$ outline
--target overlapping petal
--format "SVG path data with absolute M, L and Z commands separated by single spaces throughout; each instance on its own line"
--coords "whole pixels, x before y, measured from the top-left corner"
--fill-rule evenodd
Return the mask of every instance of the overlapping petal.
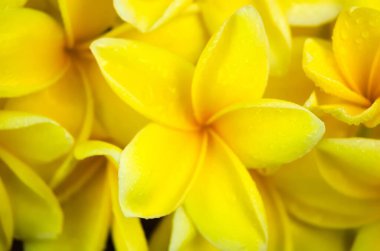
M 154 30 L 146 33 L 140 31 L 132 28 L 130 24 L 125 24 L 111 31 L 107 36 L 112 37 L 124 38 L 141 41 L 166 49 L 194 63 L 198 60 L 200 54 L 209 37 L 208 33 L 205 28 L 201 17 L 195 6 L 193 5 L 188 9 L 165 24 Z
M 30 167 L 10 153 L 2 148 L 0 148 L 0 158 L 4 163 L 0 164 L 0 174 L 7 192 L 12 196 L 9 196 L 14 219 L 15 237 L 23 239 L 37 238 L 55 238 L 62 228 L 63 218 L 61 209 L 57 200 L 52 191 Z
M 340 69 L 351 88 L 362 95 L 366 95 L 368 92 L 368 83 L 370 74 L 371 66 L 374 60 L 375 53 L 379 45 L 380 35 L 380 31 L 378 27 L 380 24 L 380 12 L 376 10 L 367 8 L 353 8 L 342 12 L 339 16 L 334 29 L 333 38 L 333 49 L 335 57 Z
M 193 186 L 185 201 L 185 210 L 193 221 L 199 231 L 208 241 L 221 250 L 237 250 L 241 249 L 252 250 L 265 250 L 267 246 L 267 231 L 265 219 L 265 212 L 260 195 L 253 181 L 243 165 L 230 149 L 214 134 L 210 134 L 210 138 L 205 161 Z
M 56 159 L 69 151 L 73 143 L 73 140 L 71 136 L 65 129 L 55 122 L 47 118 L 20 112 L 6 111 L 0 111 L 0 145 L 6 148 L 18 157 L 31 163 L 44 163 L 52 161 Z
M 287 22 L 286 14 L 280 8 L 281 1 L 265 0 L 238 0 L 234 1 L 212 0 L 203 0 L 199 2 L 206 24 L 211 32 L 217 31 L 224 21 L 230 17 L 238 9 L 246 5 L 253 5 L 258 11 L 262 17 L 266 32 L 268 34 L 270 47 L 270 70 L 272 74 L 280 75 L 286 72 L 290 59 L 291 43 L 290 31 Z
M 64 35 L 58 24 L 54 19 L 43 13 L 35 10 L 23 8 L 16 8 L 0 12 L 0 57 L 2 60 L 0 62 L 0 97 L 13 97 L 28 94 L 44 88 L 56 82 L 67 69 L 69 65 L 69 61 L 64 49 Z
M 218 134 L 222 137 L 247 167 L 254 168 L 259 168 L 284 164 L 299 158 L 311 150 L 314 145 L 319 141 L 324 132 L 324 124 L 314 114 L 302 107 L 285 101 L 267 100 L 263 99 L 254 103 L 235 107 L 226 110 L 213 122 L 213 126 Z
M 202 160 L 203 156 L 203 149 L 206 143 L 204 135 L 197 132 L 192 132 L 178 131 L 162 127 L 156 124 L 150 124 L 139 132 L 129 145 L 124 150 L 121 157 L 119 171 L 119 197 L 122 210 L 125 216 L 137 216 L 147 218 L 159 217 L 173 212 L 179 205 L 185 197 L 194 177 L 197 172 L 199 164 Z
M 73 196 L 63 204 L 63 208 L 65 221 L 62 233 L 56 238 L 52 240 L 35 240 L 26 241 L 24 245 L 26 251 L 45 251 L 56 250 L 60 251 L 77 250 L 90 251 L 103 249 L 108 233 L 108 226 L 110 222 L 111 211 L 110 204 L 110 194 L 107 185 L 107 179 L 104 177 L 106 174 L 104 169 L 92 177 L 91 181 L 86 184 L 81 191 Z
M 291 214 L 305 222 L 312 224 L 316 226 L 331 228 L 350 228 L 357 227 L 370 222 L 379 218 L 380 202 L 375 200 L 365 200 L 346 196 L 331 187 L 324 179 L 321 175 L 316 164 L 317 160 L 314 151 L 301 159 L 285 166 L 278 170 L 274 177 L 275 183 L 284 199 L 287 207 Z
M 268 75 L 268 65 L 267 42 L 263 25 L 260 17 L 258 13 L 254 8 L 248 6 L 241 9 L 227 21 L 219 31 L 213 36 L 204 50 L 200 58 L 195 71 L 192 89 L 194 109 L 198 121 L 205 122 L 214 114 L 227 106 L 243 102 L 253 101 L 261 97 L 264 92 Z
M 127 40 L 104 38 L 96 41 L 91 46 L 92 50 L 105 77 L 114 91 L 127 103 L 135 109 L 149 118 L 172 127 L 190 129 L 194 128 L 195 123 L 192 113 L 191 101 L 189 96 L 191 80 L 193 72 L 193 65 L 177 56 L 166 51 L 140 42 Z
M 206 240 L 202 237 L 186 213 L 183 208 L 178 208 L 175 213 L 173 217 L 173 225 L 171 233 L 171 237 L 169 251 L 190 251 L 194 250 L 205 251 L 215 251 L 219 250 L 214 247 Z
M 370 103 L 364 96 L 354 91 L 356 90 L 350 88 L 345 79 L 341 74 L 335 58 L 331 48 L 331 44 L 322 40 L 310 39 L 305 42 L 303 66 L 307 76 L 313 80 L 317 86 L 327 93 L 338 97 L 344 100 L 352 102 L 361 105 L 369 105 Z
M 143 32 L 146 32 L 154 29 L 158 27 L 177 14 L 193 1 L 189 0 L 161 0 L 153 1 L 135 0 L 114 0 L 115 9 L 122 19 L 127 22 L 130 23 Z
M 141 224 L 137 218 L 128 218 L 124 216 L 120 208 L 118 192 L 118 183 L 117 170 L 115 164 L 109 164 L 107 167 L 108 184 L 110 187 L 111 192 L 112 210 L 113 215 L 112 226 L 112 236 L 116 247 L 118 251 L 138 250 L 139 251 L 148 250 L 147 244 Z
M 102 0 L 100 1 L 84 0 L 79 1 L 75 0 L 58 0 L 58 3 L 67 35 L 68 41 L 70 47 L 76 43 L 88 40 L 100 35 L 113 27 L 117 20 L 117 15 L 114 9 L 112 0 Z
M 21 7 L 28 1 L 26 0 L 2 0 L 0 3 L 0 10 L 1 10 L 12 8 Z
M 361 138 L 331 138 L 329 139 L 324 139 L 317 147 L 319 154 L 318 165 L 322 175 L 329 184 L 337 190 L 350 196 L 354 196 L 360 198 L 380 198 L 379 188 L 380 186 L 380 174 L 379 170 L 380 166 L 380 140 Z

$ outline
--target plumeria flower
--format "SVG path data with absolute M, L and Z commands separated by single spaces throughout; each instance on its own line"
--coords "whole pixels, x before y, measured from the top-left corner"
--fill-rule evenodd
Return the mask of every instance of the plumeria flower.
M 369 127 L 373 127 L 379 124 L 379 93 L 378 83 L 379 75 L 377 71 L 378 65 L 378 46 L 380 35 L 377 25 L 380 19 L 380 12 L 374 9 L 362 8 L 352 8 L 341 13 L 337 21 L 333 32 L 332 43 L 314 39 L 308 40 L 305 46 L 304 57 L 304 68 L 306 73 L 315 83 L 320 88 L 322 93 L 319 98 L 319 108 L 324 111 L 347 123 L 356 125 L 363 124 Z
M 52 240 L 37 240 L 27 241 L 23 244 L 26 250 L 48 251 L 57 249 L 66 250 L 71 250 L 74 248 L 80 250 L 103 250 L 110 230 L 112 229 L 112 236 L 117 250 L 147 250 L 147 246 L 143 230 L 137 218 L 126 218 L 121 212 L 118 201 L 117 176 L 117 164 L 119 160 L 121 149 L 108 143 L 100 141 L 87 141 L 78 145 L 75 151 L 76 157 L 80 159 L 79 165 L 76 170 L 76 178 L 67 182 L 67 186 L 79 186 L 79 191 L 73 195 L 61 199 L 65 222 L 62 233 Z M 107 159 L 103 157 L 107 155 Z
M 54 161 L 69 151 L 73 144 L 73 140 L 70 134 L 63 128 L 55 122 L 47 118 L 24 113 L 7 111 L 0 111 L 0 228 L 0 250 L 8 250 L 11 246 L 13 238 L 22 239 L 39 239 L 54 238 L 61 230 L 63 222 L 62 213 L 59 203 L 51 190 L 40 176 L 36 166 L 42 167 Z
M 220 250 L 200 234 L 190 217 L 186 212 L 184 208 L 180 207 L 171 215 L 164 218 L 153 234 L 150 240 L 150 250 L 206 250 Z M 291 251 L 295 240 L 291 239 L 290 222 L 281 198 L 280 197 L 273 186 L 255 172 L 251 170 L 252 174 L 252 178 L 256 183 L 260 193 L 264 202 L 265 212 L 267 216 L 268 232 L 268 246 L 266 250 L 271 251 Z
M 211 39 L 202 53 L 196 67 L 167 51 L 136 41 L 116 39 L 100 39 L 94 42 L 91 47 L 104 75 L 115 92 L 127 103 L 153 121 L 138 133 L 129 145 L 122 152 L 119 170 L 119 198 L 124 215 L 151 218 L 167 215 L 182 205 L 196 227 L 205 238 L 218 248 L 225 249 L 245 248 L 254 250 L 265 248 L 267 240 L 266 219 L 261 197 L 254 183 L 244 167 L 259 168 L 279 165 L 301 157 L 317 143 L 324 131 L 323 123 L 307 110 L 297 105 L 282 101 L 260 99 L 265 89 L 268 73 L 268 46 L 263 25 L 259 15 L 252 7 L 247 6 L 235 13 Z

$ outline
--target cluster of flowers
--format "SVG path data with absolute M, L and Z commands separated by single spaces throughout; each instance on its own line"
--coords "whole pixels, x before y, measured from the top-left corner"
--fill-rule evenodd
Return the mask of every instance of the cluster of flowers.
M 12 250 L 13 239 L 21 240 L 26 251 L 103 251 L 110 233 L 116 250 L 159 250 L 346 251 L 377 251 L 380 247 L 380 21 L 380 2 L 375 0 L 196 0 L 0 0 L 0 251 Z M 139 219 L 162 218 L 148 240 Z

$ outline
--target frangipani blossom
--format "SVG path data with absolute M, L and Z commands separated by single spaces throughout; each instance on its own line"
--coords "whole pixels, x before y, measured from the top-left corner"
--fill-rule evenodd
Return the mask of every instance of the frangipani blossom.
M 304 68 L 306 73 L 315 83 L 320 88 L 322 92 L 318 100 L 318 107 L 322 110 L 347 123 L 356 125 L 363 124 L 369 127 L 374 127 L 379 124 L 379 105 L 380 89 L 378 84 L 379 78 L 378 70 L 379 58 L 378 47 L 380 40 L 380 32 L 378 28 L 380 17 L 380 12 L 374 9 L 362 8 L 352 8 L 342 12 L 338 18 L 333 32 L 332 43 L 320 40 L 311 39 L 306 42 L 304 54 Z
M 62 212 L 60 207 L 58 201 L 51 190 L 47 185 L 32 168 L 37 165 L 45 165 L 57 159 L 69 151 L 73 143 L 71 135 L 63 128 L 55 122 L 47 118 L 19 112 L 0 111 L 0 198 L 1 202 L 0 207 L 0 250 L 8 250 L 12 243 L 14 237 L 21 239 L 36 239 L 53 238 L 60 232 L 63 224 Z
M 118 251 L 136 250 L 147 251 L 147 246 L 144 234 L 139 221 L 137 218 L 126 218 L 121 212 L 118 201 L 117 176 L 117 166 L 121 151 L 118 147 L 101 141 L 87 141 L 80 144 L 75 150 L 75 156 L 81 160 L 77 169 L 76 177 L 66 183 L 69 186 L 79 186 L 74 194 L 69 197 L 61 199 L 65 220 L 62 233 L 52 240 L 31 240 L 24 243 L 25 250 L 30 251 L 69 250 L 86 250 L 90 251 L 97 250 L 103 250 L 110 230 L 112 229 L 112 235 L 115 246 Z M 103 156 L 107 156 L 106 160 Z
M 265 89 L 269 69 L 268 46 L 262 22 L 257 12 L 251 7 L 247 6 L 235 13 L 212 38 L 204 50 L 195 69 L 192 64 L 166 51 L 140 42 L 116 39 L 100 39 L 94 42 L 91 47 L 104 75 L 112 88 L 124 101 L 153 121 L 138 133 L 121 155 L 119 171 L 119 198 L 124 215 L 152 218 L 169 214 L 182 205 L 196 227 L 203 236 L 215 246 L 222 249 L 233 249 L 242 248 L 256 250 L 266 247 L 267 237 L 265 214 L 260 194 L 244 166 L 259 168 L 279 165 L 301 157 L 317 143 L 324 131 L 323 123 L 307 110 L 297 105 L 281 101 L 260 99 Z

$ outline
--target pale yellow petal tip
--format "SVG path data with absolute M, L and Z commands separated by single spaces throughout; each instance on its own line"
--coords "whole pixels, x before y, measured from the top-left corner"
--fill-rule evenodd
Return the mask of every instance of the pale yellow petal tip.
M 103 156 L 107 157 L 112 160 L 115 164 L 118 164 L 120 159 L 120 155 L 122 150 L 118 147 L 112 144 L 106 142 L 94 140 L 90 140 L 88 141 L 82 142 L 75 148 L 74 153 L 75 157 L 80 160 L 96 156 Z

